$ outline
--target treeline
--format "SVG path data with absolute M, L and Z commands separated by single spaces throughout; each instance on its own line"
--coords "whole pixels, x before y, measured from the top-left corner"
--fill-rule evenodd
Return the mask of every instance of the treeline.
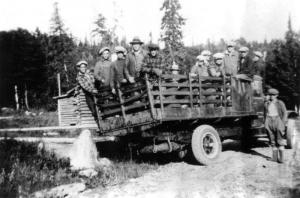
M 15 107 L 15 94 L 17 90 L 21 108 L 45 108 L 49 110 L 56 110 L 56 102 L 51 97 L 58 95 L 57 80 L 57 74 L 60 74 L 61 82 L 61 89 L 63 93 L 75 86 L 76 70 L 75 66 L 76 62 L 82 59 L 87 60 L 92 70 L 98 58 L 97 53 L 100 48 L 104 46 L 108 46 L 112 49 L 117 45 L 121 45 L 130 50 L 130 47 L 126 38 L 119 39 L 115 34 L 115 28 L 110 29 L 105 26 L 105 17 L 100 14 L 95 22 L 96 27 L 93 31 L 94 36 L 98 37 L 99 43 L 91 43 L 86 40 L 82 42 L 77 40 L 65 30 L 64 25 L 59 15 L 57 4 L 55 2 L 50 34 L 42 33 L 37 29 L 34 33 L 24 29 L 20 29 L 0 32 L 0 107 Z M 251 50 L 258 50 L 264 52 L 266 65 L 266 86 L 277 88 L 290 109 L 299 106 L 300 98 L 300 35 L 292 29 L 291 20 L 288 23 L 288 28 L 284 39 L 279 39 L 268 42 L 249 42 L 242 38 L 235 40 L 238 46 L 247 46 Z M 180 66 L 183 72 L 188 72 L 191 66 L 195 64 L 196 58 L 202 50 L 206 49 L 212 52 L 223 52 L 227 46 L 222 38 L 219 42 L 212 42 L 208 40 L 205 44 L 194 46 L 184 46 L 182 39 L 182 27 L 185 21 L 177 12 L 180 8 L 179 0 L 165 0 L 161 9 L 165 14 L 162 20 L 162 24 L 161 31 L 164 32 L 161 39 L 165 44 L 165 48 L 161 53 L 171 65 L 174 59 Z M 146 50 L 147 43 L 143 46 Z
M 58 95 L 57 80 L 57 74 L 60 73 L 62 92 L 65 92 L 75 86 L 76 70 L 75 65 L 78 60 L 83 59 L 87 60 L 92 70 L 97 60 L 97 52 L 101 46 L 84 42 L 76 43 L 74 39 L 71 35 L 64 34 L 58 35 L 48 35 L 37 30 L 31 33 L 23 29 L 17 29 L 19 30 L 5 31 L 0 32 L 0 91 L 1 95 L 0 106 L 15 106 L 15 86 L 17 86 L 21 107 L 26 108 L 25 101 L 25 91 L 27 91 L 28 102 L 29 107 L 39 108 L 44 107 L 50 110 L 56 109 L 56 104 L 52 97 Z M 300 46 L 299 35 L 289 29 L 284 40 L 273 40 L 270 42 L 248 42 L 242 38 L 235 41 L 240 45 L 248 46 L 251 49 L 266 52 L 265 63 L 266 61 L 266 84 L 279 90 L 290 108 L 299 103 L 300 85 L 300 71 L 299 67 L 300 61 Z M 186 47 L 183 46 L 184 56 L 183 64 L 185 65 L 184 71 L 188 71 L 191 66 L 195 63 L 197 55 L 204 49 L 208 49 L 213 52 L 224 51 L 225 47 L 225 41 L 221 40 L 217 43 L 208 42 L 202 45 Z M 127 43 L 125 47 L 130 48 Z

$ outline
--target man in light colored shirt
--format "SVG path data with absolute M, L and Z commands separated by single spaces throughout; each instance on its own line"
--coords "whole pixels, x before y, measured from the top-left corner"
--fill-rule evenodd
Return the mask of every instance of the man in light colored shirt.
M 128 58 L 130 62 L 129 61 L 128 67 L 128 71 L 131 76 L 135 77 L 139 77 L 143 61 L 146 54 L 143 50 L 142 47 L 143 43 L 138 37 L 134 37 L 132 41 L 130 43 L 132 46 L 132 51 L 128 53 Z
M 231 41 L 227 43 L 227 49 L 224 54 L 224 68 L 225 72 L 227 75 L 231 75 L 235 76 L 237 74 L 238 70 L 239 59 L 239 55 L 237 51 L 236 52 L 234 48 L 235 46 L 235 42 Z
M 191 68 L 191 76 L 198 76 L 198 75 L 207 77 L 208 75 L 209 77 L 208 70 L 208 69 L 206 65 L 205 64 L 205 60 L 206 58 L 204 56 L 200 55 L 198 56 L 197 57 L 197 61 L 195 65 Z
M 272 160 L 276 162 L 283 163 L 284 161 L 284 147 L 286 144 L 285 137 L 284 139 L 285 133 L 285 127 L 287 124 L 287 113 L 285 105 L 282 101 L 277 99 L 279 93 L 278 90 L 274 89 L 269 89 L 267 94 L 269 99 L 266 101 L 265 106 L 265 128 L 268 134 L 269 140 L 272 147 L 273 154 L 272 155 Z

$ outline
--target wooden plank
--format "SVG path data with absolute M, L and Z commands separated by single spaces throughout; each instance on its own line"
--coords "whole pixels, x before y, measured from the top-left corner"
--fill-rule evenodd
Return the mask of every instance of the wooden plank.
M 144 91 L 144 92 L 137 96 L 134 96 L 128 99 L 124 100 L 124 102 L 123 103 L 117 102 L 110 103 L 106 104 L 101 104 L 100 107 L 105 108 L 110 108 L 119 106 L 127 104 L 127 103 L 136 101 L 141 98 L 146 94 L 146 91 Z
M 134 104 L 130 106 L 124 108 L 125 112 L 129 110 L 130 110 L 143 107 L 149 105 L 148 103 L 141 103 L 137 104 Z M 110 110 L 102 112 L 102 115 L 106 116 L 111 115 L 116 113 L 121 112 L 121 108 L 117 108 L 117 109 Z
M 224 92 L 223 99 L 223 103 L 224 107 L 227 107 L 227 95 L 226 84 L 226 80 L 224 76 L 223 79 L 223 94 Z
M 165 79 L 185 79 L 189 78 L 185 75 L 175 74 L 166 74 L 162 75 L 162 78 Z
M 190 107 L 193 108 L 193 96 L 192 91 L 193 93 L 192 89 L 192 85 L 191 87 L 192 82 L 191 81 L 191 77 L 189 73 L 188 75 L 188 79 L 189 87 L 189 91 L 190 95 L 189 93 L 190 101 Z
M 223 88 L 223 84 L 202 84 L 202 88 Z M 232 86 L 226 85 L 225 84 L 225 88 L 229 88 Z
M 146 86 L 145 85 L 141 85 L 141 86 L 131 88 L 131 89 L 126 90 L 122 91 L 123 95 L 125 93 L 130 93 L 141 90 L 146 89 Z
M 185 95 L 187 96 L 191 94 L 194 95 L 199 95 L 199 92 L 197 91 L 190 91 L 192 92 L 186 91 L 166 91 L 162 92 L 162 94 L 163 96 L 168 95 Z M 223 95 L 223 93 L 222 92 L 218 92 L 214 91 L 215 92 L 206 91 L 202 91 L 202 95 L 206 95 L 204 96 L 211 95 Z M 154 94 L 152 95 L 159 96 L 160 94 L 160 92 L 158 91 L 154 91 L 150 93 Z
M 202 92 L 202 81 L 201 76 L 202 75 L 198 74 L 199 88 L 199 100 L 201 98 Z M 202 101 L 201 100 L 199 102 L 201 108 L 202 104 Z
M 162 85 L 161 78 L 159 78 L 159 86 L 158 87 L 159 91 L 160 95 L 159 93 L 160 101 L 160 106 L 162 114 L 162 117 L 164 115 L 164 111 L 163 98 L 162 91 L 162 87 L 161 83 Z
M 198 93 L 200 92 L 195 92 L 191 91 L 193 92 L 185 91 L 167 91 L 169 90 L 165 91 L 161 93 L 163 96 L 168 95 L 187 95 L 187 96 L 191 94 L 196 95 L 200 94 Z M 151 93 L 156 96 L 159 96 L 160 94 L 160 92 L 158 91 L 152 91 Z
M 124 99 L 123 101 L 121 90 L 119 89 L 117 89 L 119 100 L 121 104 L 121 110 L 124 121 L 126 124 L 127 120 L 125 110 L 125 108 L 123 104 L 124 104 Z
M 178 99 L 174 100 L 165 100 L 164 99 L 163 104 L 186 104 L 190 103 L 190 100 L 188 99 Z M 199 104 L 201 100 L 202 104 L 211 103 L 222 103 L 222 100 L 211 100 L 201 99 L 200 101 L 198 100 L 193 100 L 191 101 L 195 104 Z M 161 101 L 159 100 L 154 100 L 155 105 L 156 104 L 160 104 Z
M 148 97 L 148 99 L 150 106 L 151 117 L 154 119 L 154 114 L 155 116 L 154 111 L 153 95 L 151 93 L 149 80 L 148 79 L 148 75 L 147 73 L 145 77 L 146 79 L 146 85 Z

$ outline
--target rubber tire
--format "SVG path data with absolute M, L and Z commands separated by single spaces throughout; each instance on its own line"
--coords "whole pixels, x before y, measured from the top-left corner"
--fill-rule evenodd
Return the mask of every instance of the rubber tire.
M 294 133 L 296 129 L 295 128 L 295 120 L 293 119 L 288 119 L 288 121 L 286 133 L 286 139 L 287 143 L 286 148 L 288 149 L 292 149 L 294 147 L 295 143 L 295 135 Z
M 201 125 L 194 130 L 192 137 L 191 148 L 192 146 L 192 152 L 195 158 L 199 163 L 203 165 L 207 165 L 215 163 L 219 157 L 222 150 L 222 146 L 220 138 L 218 133 L 212 126 L 208 125 Z M 214 155 L 213 157 L 208 157 L 208 156 L 205 152 L 203 146 L 203 138 L 208 134 L 210 134 L 215 140 L 217 144 L 217 148 L 215 148 Z

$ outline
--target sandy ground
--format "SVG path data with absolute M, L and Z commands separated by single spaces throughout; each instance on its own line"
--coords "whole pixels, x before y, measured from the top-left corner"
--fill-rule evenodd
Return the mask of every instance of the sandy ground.
M 300 197 L 300 134 L 298 133 L 296 139 L 296 144 L 294 149 L 285 150 L 286 163 L 280 164 L 267 160 L 271 154 L 271 149 L 265 144 L 261 142 L 249 152 L 245 153 L 240 150 L 240 145 L 238 141 L 226 141 L 223 145 L 223 151 L 218 162 L 212 165 L 206 166 L 202 166 L 184 162 L 174 162 L 160 166 L 158 170 L 150 172 L 139 178 L 130 180 L 124 184 L 108 187 L 103 190 L 102 188 L 89 190 L 81 194 L 80 197 L 123 198 L 130 197 L 149 198 L 147 197 L 182 198 L 189 197 L 193 198 L 234 197 L 259 198 L 276 197 L 280 198 L 289 197 Z M 299 194 L 294 194 L 297 188 Z
M 150 172 L 142 177 L 130 180 L 128 183 L 118 186 L 108 187 L 104 192 L 96 189 L 92 190 L 83 194 L 83 197 L 102 197 L 106 198 L 137 197 L 168 197 L 172 198 L 191 197 L 195 198 L 202 197 L 252 197 L 292 197 L 291 189 L 295 188 L 298 181 L 296 176 L 297 170 L 295 170 L 298 166 L 298 174 L 300 171 L 300 146 L 297 150 L 286 150 L 287 162 L 284 164 L 280 164 L 267 160 L 266 156 L 270 156 L 270 148 L 259 148 L 253 149 L 251 153 L 243 153 L 239 151 L 234 151 L 230 150 L 222 152 L 221 160 L 216 164 L 209 166 L 192 165 L 185 162 L 173 163 L 161 166 L 157 171 Z

